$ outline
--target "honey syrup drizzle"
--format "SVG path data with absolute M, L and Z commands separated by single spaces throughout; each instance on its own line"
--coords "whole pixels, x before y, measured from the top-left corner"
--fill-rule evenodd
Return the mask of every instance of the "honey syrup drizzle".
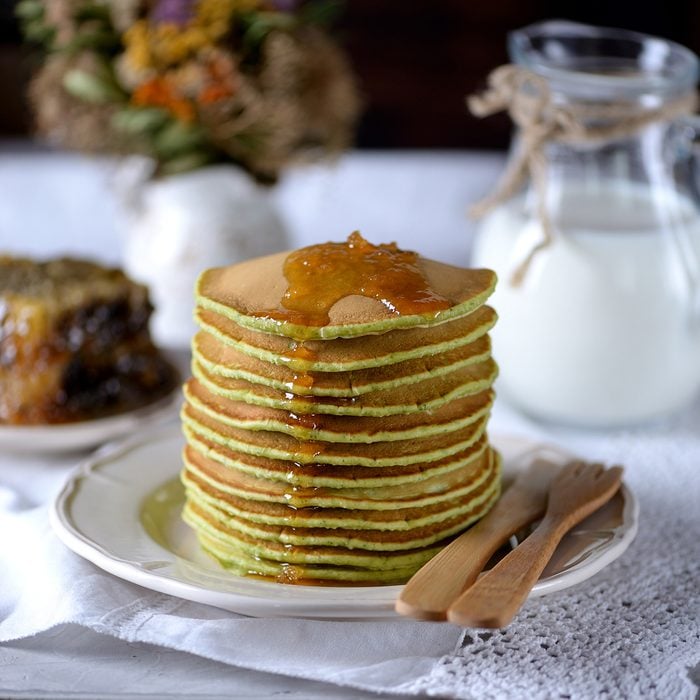
M 358 295 L 378 300 L 394 315 L 437 313 L 450 307 L 450 301 L 434 290 L 418 266 L 418 254 L 400 250 L 395 243 L 374 245 L 365 240 L 358 232 L 353 232 L 344 243 L 326 243 L 307 247 L 291 253 L 285 260 L 283 271 L 288 285 L 279 308 L 262 312 L 258 316 L 305 326 L 326 326 L 330 321 L 329 312 L 336 303 L 347 296 Z M 307 394 L 314 384 L 314 376 L 308 371 L 295 369 L 294 377 L 285 396 L 293 406 L 286 419 L 288 425 L 305 428 L 313 432 L 321 427 L 322 417 L 312 412 L 306 413 L 305 409 L 313 410 L 313 402 Z M 288 474 L 289 489 L 283 494 L 289 508 L 304 507 L 304 501 L 320 490 L 314 487 L 301 488 L 293 484 L 293 471 Z M 290 345 L 288 359 L 312 363 L 317 357 L 317 352 L 304 341 L 296 341 Z M 307 457 L 322 457 L 326 446 L 324 442 L 309 439 L 297 441 L 297 455 Z M 295 583 L 298 574 L 292 566 L 284 569 L 276 580 L 287 583 Z
M 394 315 L 437 313 L 450 307 L 450 301 L 433 289 L 418 265 L 419 255 L 414 252 L 400 250 L 395 243 L 374 245 L 367 241 L 356 230 L 342 243 L 331 242 L 310 246 L 290 253 L 285 260 L 283 269 L 288 285 L 279 308 L 260 312 L 259 316 L 304 326 L 325 326 L 330 322 L 329 311 L 339 300 L 352 295 L 360 295 L 378 300 Z
M 313 375 L 307 371 L 299 370 L 295 370 L 290 387 L 290 394 L 287 398 L 294 398 L 299 394 L 307 394 L 309 389 L 313 387 L 314 381 Z M 302 341 L 295 341 L 291 346 L 287 354 L 289 359 L 295 360 L 300 359 L 308 362 L 312 362 L 317 359 L 317 353 Z

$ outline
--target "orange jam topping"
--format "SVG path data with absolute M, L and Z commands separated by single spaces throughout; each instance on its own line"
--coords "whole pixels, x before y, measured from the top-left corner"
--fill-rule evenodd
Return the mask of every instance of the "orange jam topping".
M 329 324 L 329 311 L 337 301 L 352 295 L 360 295 L 378 300 L 395 315 L 436 313 L 451 306 L 450 301 L 433 290 L 418 264 L 419 256 L 413 252 L 400 250 L 395 243 L 374 245 L 365 240 L 358 232 L 353 232 L 344 243 L 330 242 L 306 247 L 291 253 L 285 260 L 284 271 L 288 287 L 281 301 L 281 308 L 264 313 L 266 317 L 308 326 L 323 326 Z
M 317 356 L 315 352 L 310 348 L 302 343 L 293 343 L 290 349 L 289 354 L 290 358 L 311 361 L 315 360 Z
M 291 385 L 292 393 L 297 394 L 305 393 L 299 389 L 309 390 L 314 386 L 314 377 L 308 373 L 295 373 Z

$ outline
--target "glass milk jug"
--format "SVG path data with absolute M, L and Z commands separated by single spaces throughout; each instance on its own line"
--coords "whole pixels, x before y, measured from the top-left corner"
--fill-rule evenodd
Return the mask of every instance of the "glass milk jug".
M 482 115 L 507 108 L 519 128 L 502 185 L 483 208 L 488 210 L 480 224 L 474 248 L 473 266 L 495 269 L 500 282 L 491 302 L 500 315 L 493 333 L 494 354 L 500 366 L 499 394 L 526 412 L 543 419 L 585 426 L 618 426 L 660 418 L 687 406 L 700 389 L 700 216 L 697 204 L 693 142 L 700 121 L 693 116 L 698 60 L 693 53 L 675 43 L 631 32 L 562 22 L 544 22 L 510 34 L 509 49 L 514 65 L 502 68 L 481 102 Z

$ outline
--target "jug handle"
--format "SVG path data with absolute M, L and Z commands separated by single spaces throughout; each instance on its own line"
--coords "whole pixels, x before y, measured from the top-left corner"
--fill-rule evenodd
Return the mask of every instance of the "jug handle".
M 680 117 L 673 121 L 673 127 L 675 131 L 674 146 L 674 169 L 684 167 L 690 195 L 700 217 L 700 115 L 693 114 Z M 700 258 L 692 253 L 686 261 L 691 293 L 691 308 L 690 321 L 693 328 L 700 329 Z M 690 252 L 694 248 L 686 246 L 686 251 Z
M 673 121 L 673 128 L 675 132 L 673 140 L 675 153 L 673 160 L 676 165 L 685 165 L 689 167 L 691 190 L 696 202 L 700 208 L 700 115 L 693 114 L 680 117 Z

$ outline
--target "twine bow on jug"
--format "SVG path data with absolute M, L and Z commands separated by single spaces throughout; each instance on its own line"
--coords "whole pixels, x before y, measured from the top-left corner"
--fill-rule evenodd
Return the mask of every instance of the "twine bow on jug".
M 484 92 L 467 98 L 468 107 L 475 116 L 484 117 L 506 110 L 519 130 L 520 138 L 517 151 L 511 160 L 495 190 L 470 208 L 470 214 L 478 218 L 515 195 L 529 176 L 533 184 L 538 218 L 542 228 L 542 239 L 534 245 L 513 272 L 510 281 L 513 286 L 520 286 L 534 257 L 553 242 L 555 232 L 547 206 L 547 159 L 545 148 L 548 143 L 582 144 L 628 137 L 651 123 L 670 120 L 695 111 L 698 102 L 695 91 L 686 92 L 654 109 L 630 101 L 608 102 L 610 101 L 557 103 L 553 96 L 548 79 L 520 66 L 509 64 L 496 68 L 487 78 L 488 86 Z

